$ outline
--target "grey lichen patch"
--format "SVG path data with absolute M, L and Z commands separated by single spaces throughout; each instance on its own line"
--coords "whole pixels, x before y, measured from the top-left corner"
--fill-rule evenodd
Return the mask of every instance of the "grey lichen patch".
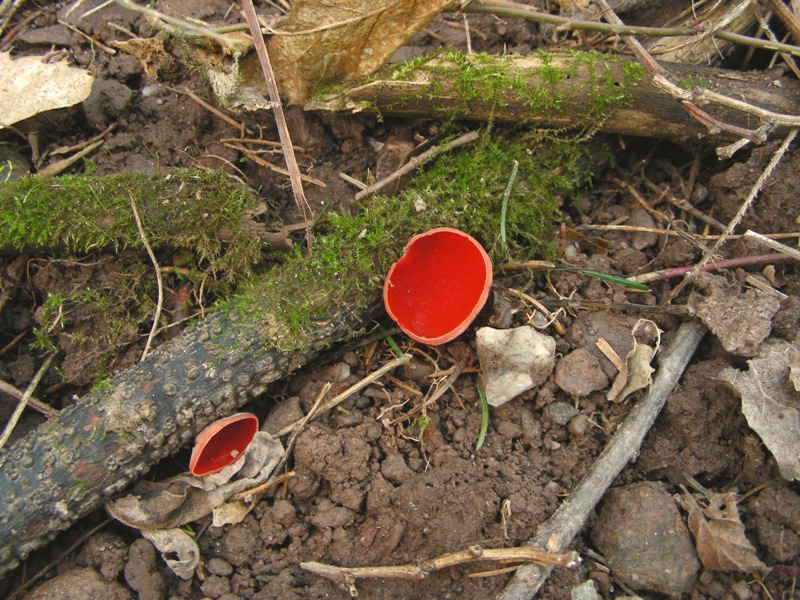
M 104 400 L 102 407 L 104 414 L 103 424 L 109 431 L 121 434 L 139 432 L 157 417 L 157 407 L 155 402 L 146 398 L 132 399 L 138 394 L 135 385 L 127 382 L 116 386 L 113 390 Z

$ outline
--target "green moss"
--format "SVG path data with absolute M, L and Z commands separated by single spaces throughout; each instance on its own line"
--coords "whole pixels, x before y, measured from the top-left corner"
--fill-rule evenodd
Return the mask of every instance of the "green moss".
M 72 175 L 55 178 L 30 177 L 8 182 L 0 187 L 0 247 L 19 250 L 60 250 L 73 255 L 111 248 L 144 248 L 130 206 L 132 194 L 143 221 L 150 246 L 189 250 L 200 269 L 231 281 L 250 274 L 253 266 L 262 256 L 261 243 L 257 237 L 242 230 L 240 226 L 248 211 L 254 209 L 259 201 L 248 188 L 236 183 L 219 171 L 181 170 L 165 178 L 142 174 L 102 176 Z
M 272 268 L 266 277 L 253 279 L 239 288 L 241 295 L 228 309 L 229 318 L 262 323 L 264 332 L 278 347 L 288 350 L 307 346 L 316 329 L 330 319 L 331 307 L 354 312 L 362 311 L 379 298 L 385 274 L 413 235 L 441 225 L 455 227 L 470 233 L 486 247 L 495 262 L 552 255 L 551 237 L 558 219 L 560 197 L 571 190 L 589 175 L 585 168 L 588 144 L 538 133 L 494 135 L 484 137 L 474 146 L 440 156 L 414 180 L 413 185 L 395 198 L 373 197 L 354 206 L 352 214 L 329 214 L 320 222 L 320 232 L 315 237 L 312 258 L 299 247 L 283 264 Z M 519 162 L 519 176 L 511 194 L 507 219 L 508 249 L 502 249 L 499 243 L 500 215 L 502 198 L 514 159 Z
M 416 96 L 429 102 L 435 107 L 443 95 L 457 97 L 459 105 L 449 109 L 449 118 L 456 119 L 475 114 L 474 107 L 504 108 L 512 104 L 526 107 L 528 114 L 519 114 L 519 124 L 536 118 L 559 116 L 565 110 L 579 107 L 576 126 L 587 127 L 604 118 L 614 109 L 629 102 L 631 87 L 637 84 L 644 75 L 643 68 L 638 63 L 597 53 L 574 51 L 558 53 L 537 52 L 532 58 L 536 59 L 534 66 L 523 68 L 519 57 L 503 57 L 480 54 L 465 55 L 454 50 L 441 51 L 400 64 L 378 74 L 373 80 L 426 82 L 427 86 L 420 86 Z

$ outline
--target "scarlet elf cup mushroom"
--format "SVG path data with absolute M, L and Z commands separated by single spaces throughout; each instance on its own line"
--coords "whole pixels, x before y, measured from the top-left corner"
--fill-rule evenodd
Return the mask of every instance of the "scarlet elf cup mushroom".
M 459 230 L 447 227 L 434 229 L 413 237 L 406 246 L 404 255 L 390 268 L 385 281 L 383 297 L 388 314 L 410 338 L 426 344 L 435 345 L 449 342 L 465 331 L 486 303 L 492 282 L 492 266 L 488 254 L 474 238 Z
M 238 413 L 218 420 L 210 424 L 197 435 L 191 456 L 189 466 L 191 473 L 198 476 L 210 475 L 219 471 L 236 461 L 247 448 L 257 432 L 259 426 L 257 417 L 251 413 Z

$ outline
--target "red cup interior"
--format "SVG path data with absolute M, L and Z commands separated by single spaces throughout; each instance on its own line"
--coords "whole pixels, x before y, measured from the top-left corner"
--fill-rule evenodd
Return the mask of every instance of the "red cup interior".
M 445 343 L 460 335 L 469 325 L 486 302 L 492 281 L 491 260 L 479 243 L 467 234 L 451 228 L 439 228 L 414 237 L 408 243 L 405 254 L 390 269 L 384 288 L 384 299 L 387 312 L 412 339 L 431 345 Z
M 211 424 L 198 434 L 190 461 L 190 470 L 193 474 L 201 476 L 214 473 L 235 462 L 238 458 L 247 448 L 258 430 L 258 420 L 256 416 L 250 413 L 239 413 L 217 421 Z

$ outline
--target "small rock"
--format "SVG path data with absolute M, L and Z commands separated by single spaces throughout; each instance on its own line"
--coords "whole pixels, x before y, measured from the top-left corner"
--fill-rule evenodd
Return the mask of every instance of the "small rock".
M 124 570 L 124 577 L 129 586 L 137 592 L 140 598 L 149 598 L 155 600 L 160 600 L 164 598 L 165 578 L 156 565 L 156 551 L 153 545 L 145 539 L 141 538 L 134 541 L 129 548 L 128 561 Z
M 91 568 L 80 568 L 64 572 L 45 582 L 25 596 L 26 600 L 129 600 L 132 595 L 119 583 L 106 581 L 98 572 Z
M 233 572 L 233 568 L 231 564 L 223 559 L 216 557 L 209 560 L 206 566 L 208 570 L 211 574 L 223 577 L 229 577 Z
M 690 534 L 673 499 L 661 485 L 647 482 L 615 488 L 609 492 L 592 531 L 592 538 L 604 555 L 615 577 L 625 584 L 635 589 L 652 591 L 674 596 L 689 592 L 695 583 L 700 566 Z
M 201 585 L 201 590 L 205 596 L 216 599 L 219 598 L 225 594 L 230 593 L 230 582 L 227 578 L 214 575 L 212 575 Z
M 317 512 L 307 520 L 318 527 L 328 527 L 332 528 L 339 527 L 345 527 L 353 523 L 355 519 L 355 513 L 347 508 L 334 506 L 331 502 L 326 500 L 321 502 L 320 506 Z
M 591 425 L 591 421 L 586 415 L 578 414 L 568 422 L 568 429 L 571 434 L 575 436 L 581 436 L 586 434 Z
M 640 227 L 646 229 L 656 229 L 656 224 L 653 218 L 647 211 L 642 208 L 637 208 L 632 211 L 626 225 Z M 633 232 L 632 239 L 632 246 L 637 250 L 642 250 L 654 245 L 658 242 L 658 236 L 656 233 L 641 231 Z
M 572 588 L 570 592 L 571 598 L 573 600 L 601 600 L 601 597 L 598 593 L 595 587 L 594 581 L 588 580 L 583 583 Z
M 578 397 L 584 397 L 597 390 L 605 388 L 608 384 L 608 378 L 601 367 L 600 361 L 584 347 L 580 347 L 561 359 L 555 369 L 555 382 L 565 393 Z
M 565 402 L 555 402 L 545 407 L 544 412 L 548 417 L 559 425 L 563 426 L 567 425 L 573 417 L 577 416 L 580 412 L 573 406 Z
M 285 427 L 294 423 L 304 417 L 300 404 L 300 399 L 296 396 L 292 396 L 275 406 L 270 412 L 266 418 L 261 429 L 273 435 Z
M 515 329 L 501 330 L 485 327 L 478 329 L 476 338 L 477 350 L 482 370 L 483 387 L 488 403 L 493 406 L 500 406 L 524 392 L 543 383 L 553 371 L 555 360 L 555 339 L 540 333 L 530 326 L 524 326 Z
M 425 362 L 415 358 L 414 358 L 401 368 L 400 373 L 402 379 L 415 381 L 419 383 L 429 383 L 428 376 L 434 372 L 434 367 L 429 362 Z
M 407 465 L 402 454 L 396 452 L 387 456 L 381 463 L 381 472 L 386 480 L 396 485 L 400 485 L 415 474 Z

